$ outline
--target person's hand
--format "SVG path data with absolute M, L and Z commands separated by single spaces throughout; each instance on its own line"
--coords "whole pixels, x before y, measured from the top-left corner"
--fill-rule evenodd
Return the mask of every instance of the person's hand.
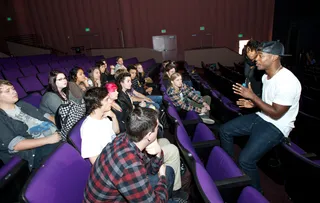
M 234 93 L 239 95 L 243 97 L 244 98 L 248 99 L 252 99 L 254 95 L 254 94 L 251 87 L 251 83 L 249 83 L 248 88 L 242 86 L 241 84 L 237 83 L 235 84 L 234 84 L 232 88 L 234 91 Z
M 160 153 L 161 153 L 161 148 L 156 138 L 153 142 L 148 145 L 145 149 L 148 154 L 152 155 L 156 155 Z
M 158 177 L 162 176 L 166 176 L 166 165 L 162 164 L 159 169 L 158 176 Z
M 115 66 L 114 65 L 110 65 L 110 69 L 113 70 L 115 69 Z
M 62 139 L 60 134 L 57 132 L 56 132 L 50 136 L 47 137 L 48 144 L 53 144 L 58 142 Z
M 206 107 L 202 107 L 201 112 L 202 113 L 206 113 L 208 111 Z
M 210 106 L 206 103 L 204 101 L 203 106 L 209 111 L 210 110 Z
M 86 76 L 83 82 L 85 86 L 85 87 L 89 87 L 88 80 L 88 78 Z
M 139 106 L 142 107 L 146 107 L 146 103 L 147 102 L 143 101 L 139 103 Z
M 236 103 L 240 108 L 253 108 L 254 106 L 253 102 L 250 100 L 243 99 L 239 99 Z
M 113 119 L 117 117 L 116 116 L 113 111 L 110 110 L 110 111 L 105 112 L 103 115 L 104 118 L 108 116 L 109 117 Z
M 101 87 L 101 81 L 100 80 L 96 80 L 96 83 L 98 87 Z

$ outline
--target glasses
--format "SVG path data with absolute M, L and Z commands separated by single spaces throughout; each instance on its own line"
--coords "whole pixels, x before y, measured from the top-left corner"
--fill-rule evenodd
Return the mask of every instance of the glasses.
M 65 76 L 64 78 L 57 79 L 57 81 L 59 81 L 66 80 Z

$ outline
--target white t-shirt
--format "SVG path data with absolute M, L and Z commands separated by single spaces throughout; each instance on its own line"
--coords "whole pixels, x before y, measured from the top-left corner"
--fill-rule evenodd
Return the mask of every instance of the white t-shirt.
M 83 123 L 80 130 L 82 142 L 81 143 L 81 156 L 84 158 L 94 157 L 99 155 L 105 146 L 113 140 L 116 136 L 116 135 L 112 128 L 112 121 L 111 121 L 107 118 L 100 120 L 95 119 L 90 116 L 87 116 L 87 117 Z
M 270 117 L 262 112 L 257 113 L 262 119 L 273 124 L 282 132 L 285 137 L 288 137 L 290 132 L 294 127 L 294 122 L 298 113 L 299 109 L 299 103 L 301 92 L 301 85 L 299 81 L 292 72 L 285 68 L 282 68 L 278 73 L 268 80 L 266 74 L 263 75 L 262 80 L 263 85 L 262 96 L 262 100 L 271 106 L 273 102 L 274 103 L 285 106 L 290 106 L 289 110 L 280 118 L 276 120 Z

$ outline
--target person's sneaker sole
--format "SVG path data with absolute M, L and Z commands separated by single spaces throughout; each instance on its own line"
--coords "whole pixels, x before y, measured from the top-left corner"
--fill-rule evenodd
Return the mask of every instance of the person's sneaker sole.
M 207 124 L 211 125 L 215 123 L 215 121 L 211 119 L 207 118 L 201 118 L 204 123 Z

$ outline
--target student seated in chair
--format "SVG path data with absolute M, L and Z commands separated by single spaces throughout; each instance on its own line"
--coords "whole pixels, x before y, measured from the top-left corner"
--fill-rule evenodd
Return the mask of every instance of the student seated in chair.
M 103 149 L 100 155 L 93 166 L 85 191 L 84 198 L 84 202 L 176 202 L 170 198 L 173 189 L 174 175 L 174 170 L 170 167 L 164 165 L 164 153 L 157 139 L 158 127 L 158 115 L 157 111 L 152 109 L 139 107 L 135 109 L 130 113 L 126 126 L 127 131 L 117 137 Z
M 5 163 L 9 161 L 13 156 L 17 155 L 28 162 L 30 170 L 31 169 L 40 167 L 41 163 L 59 144 L 61 137 L 56 128 L 53 117 L 39 109 L 23 101 L 18 101 L 18 95 L 12 84 L 8 81 L 4 80 L 0 80 L 0 127 L 1 131 L 0 138 L 0 159 Z
M 114 102 L 114 100 L 110 98 L 110 96 L 106 88 L 95 87 L 87 91 L 84 97 L 86 108 L 87 117 L 82 124 L 80 131 L 82 141 L 81 144 L 81 154 L 83 158 L 88 158 L 93 165 L 98 156 L 99 156 L 103 148 L 116 137 L 116 134 L 119 133 L 119 126 L 118 121 L 115 115 L 111 110 L 111 107 Z

